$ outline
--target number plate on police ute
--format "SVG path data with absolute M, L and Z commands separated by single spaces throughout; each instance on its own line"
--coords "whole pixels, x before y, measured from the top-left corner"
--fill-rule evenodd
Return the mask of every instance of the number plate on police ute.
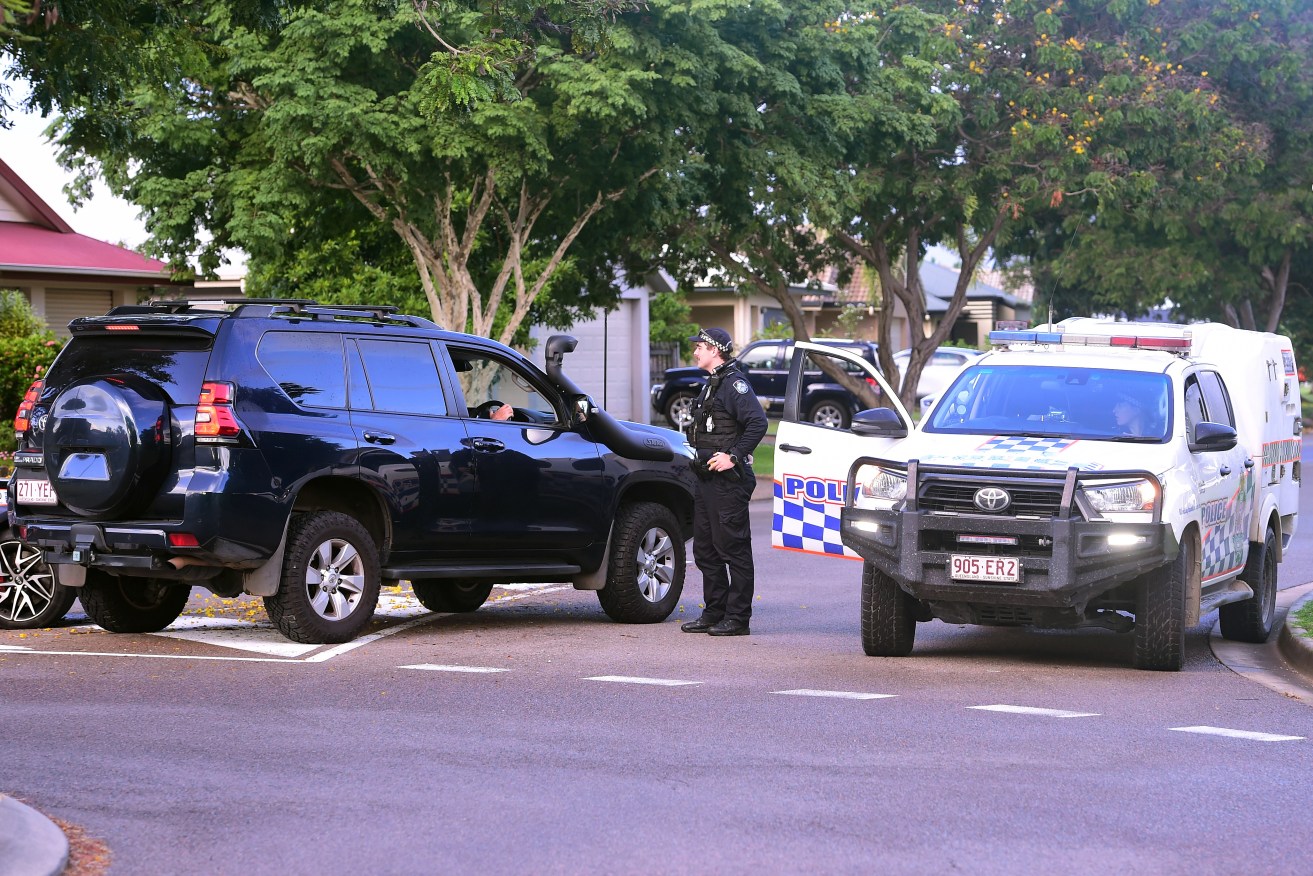
M 1020 579 L 1020 562 L 1016 557 L 958 555 L 950 555 L 949 571 L 951 579 L 1004 583 L 1018 583 Z

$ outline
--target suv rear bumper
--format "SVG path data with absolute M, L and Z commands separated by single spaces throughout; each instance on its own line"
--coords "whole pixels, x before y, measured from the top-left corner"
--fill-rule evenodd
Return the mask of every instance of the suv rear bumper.
M 1060 609 L 1080 616 L 1092 599 L 1139 575 L 1168 563 L 1177 556 L 1178 543 L 1169 523 L 1119 523 L 1065 519 L 1042 520 L 964 515 L 947 515 L 916 511 L 875 510 L 846 507 L 842 512 L 842 542 L 895 580 L 907 593 L 924 602 L 1024 607 L 1030 609 Z M 1020 562 L 1020 582 L 1015 584 L 955 580 L 949 575 L 950 557 L 954 553 L 984 556 L 1016 556 Z M 1023 544 L 1037 539 L 1052 540 L 1047 552 L 1011 552 L 965 543 L 960 550 L 926 549 L 928 542 L 944 543 L 956 533 L 975 533 L 1018 538 Z M 1110 546 L 1109 534 L 1135 536 L 1142 540 L 1131 546 Z
M 47 517 L 24 513 L 15 522 L 25 528 L 25 540 L 41 548 L 47 564 L 75 564 L 113 569 L 121 574 L 184 578 L 206 577 L 226 568 L 248 569 L 257 567 L 270 558 L 278 548 L 284 525 L 256 527 L 254 521 L 285 521 L 290 509 L 245 497 L 215 493 L 190 493 L 185 498 L 183 520 L 158 519 L 99 521 L 65 517 Z M 182 543 L 170 542 L 170 536 L 189 535 Z

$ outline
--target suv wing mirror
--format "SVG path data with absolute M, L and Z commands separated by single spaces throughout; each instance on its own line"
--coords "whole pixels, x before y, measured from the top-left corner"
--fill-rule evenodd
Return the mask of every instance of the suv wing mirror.
M 1194 431 L 1194 439 L 1189 446 L 1190 452 L 1212 452 L 1230 450 L 1238 444 L 1238 437 L 1235 429 L 1226 425 L 1204 421 L 1196 425 Z
M 854 434 L 877 437 L 901 438 L 907 436 L 908 430 L 896 412 L 888 408 L 877 408 L 857 412 L 852 419 L 851 430 Z

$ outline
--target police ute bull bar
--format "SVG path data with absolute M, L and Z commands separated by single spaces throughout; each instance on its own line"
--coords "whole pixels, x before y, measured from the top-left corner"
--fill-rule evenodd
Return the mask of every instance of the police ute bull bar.
M 855 460 L 848 472 L 841 521 L 843 543 L 892 578 L 915 599 L 938 605 L 1010 605 L 1022 608 L 1037 618 L 1046 614 L 1055 626 L 1094 625 L 1123 629 L 1129 622 L 1108 612 L 1086 613 L 1088 602 L 1117 585 L 1174 559 L 1180 547 L 1170 525 L 1162 521 L 1162 482 L 1148 470 L 1108 470 L 1022 471 L 927 464 L 863 457 Z M 973 490 L 1003 489 L 1046 493 L 1055 499 L 1047 513 L 992 513 L 976 508 L 946 511 L 925 500 L 939 487 L 948 484 Z M 1158 489 L 1147 520 L 1113 522 L 1097 511 L 1080 488 L 1083 481 L 1121 481 L 1144 480 Z M 1019 574 L 1009 586 L 959 580 L 950 575 L 949 560 L 962 543 L 988 554 L 1016 558 Z M 858 470 L 866 465 L 907 471 L 906 499 L 890 508 L 856 508 Z

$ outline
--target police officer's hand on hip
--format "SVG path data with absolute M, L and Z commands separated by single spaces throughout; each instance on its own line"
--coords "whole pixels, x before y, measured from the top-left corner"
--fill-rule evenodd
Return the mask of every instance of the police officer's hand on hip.
M 733 345 L 728 333 L 719 328 L 704 329 L 692 338 L 694 363 L 710 376 L 696 403 L 692 420 L 688 429 L 690 442 L 697 452 L 695 471 L 699 478 L 694 530 L 694 559 L 703 576 L 704 609 L 700 617 L 681 626 L 685 632 L 705 632 L 717 636 L 748 635 L 754 589 L 754 573 L 748 505 L 756 483 L 750 455 L 767 432 L 767 419 L 756 396 L 732 355 Z

